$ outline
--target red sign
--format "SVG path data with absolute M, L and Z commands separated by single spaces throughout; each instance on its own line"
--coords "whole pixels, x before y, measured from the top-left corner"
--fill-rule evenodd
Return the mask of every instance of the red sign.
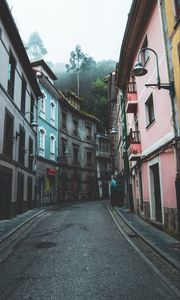
M 57 174 L 57 170 L 52 168 L 47 168 L 47 174 L 50 175 L 55 176 Z

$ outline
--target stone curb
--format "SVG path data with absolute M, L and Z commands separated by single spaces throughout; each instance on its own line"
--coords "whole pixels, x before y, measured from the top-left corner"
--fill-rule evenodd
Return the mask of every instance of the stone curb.
M 13 234 L 27 223 L 31 220 L 36 217 L 42 213 L 47 210 L 47 209 L 48 208 L 44 209 L 34 214 L 28 218 L 23 221 L 18 225 L 6 234 L 1 237 L 3 238 L 0 238 L 0 244 L 1 244 L 6 240 Z
M 169 255 L 164 251 L 157 246 L 151 241 L 135 228 L 132 224 L 128 222 L 124 215 L 116 208 L 113 208 L 120 216 L 133 231 L 138 235 L 148 244 L 159 254 L 162 256 L 172 264 L 172 265 L 180 270 L 180 262 L 177 261 Z

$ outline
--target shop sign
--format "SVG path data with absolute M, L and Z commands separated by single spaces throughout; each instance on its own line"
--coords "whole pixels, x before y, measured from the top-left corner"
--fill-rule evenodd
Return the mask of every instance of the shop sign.
M 55 176 L 57 174 L 57 170 L 52 168 L 47 168 L 47 174 L 50 175 Z

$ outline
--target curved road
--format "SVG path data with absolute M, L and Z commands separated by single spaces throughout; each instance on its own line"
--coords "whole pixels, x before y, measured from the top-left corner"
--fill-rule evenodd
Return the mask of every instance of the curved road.
M 152 270 L 135 250 L 125 239 L 120 233 L 113 222 L 111 217 L 105 207 L 103 202 L 87 202 L 85 203 L 78 203 L 66 208 L 57 210 L 52 210 L 21 240 L 17 244 L 11 253 L 0 265 L 0 300 L 6 300 L 11 299 L 15 300 L 26 299 L 39 300 L 43 299 L 52 300 L 112 300 L 131 299 L 154 300 L 167 299 L 172 300 L 177 298 L 174 294 L 156 274 Z

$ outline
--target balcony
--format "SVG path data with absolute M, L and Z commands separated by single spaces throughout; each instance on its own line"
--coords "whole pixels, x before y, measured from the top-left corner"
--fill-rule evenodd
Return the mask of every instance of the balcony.
M 110 151 L 102 150 L 98 149 L 97 151 L 96 149 L 96 157 L 100 157 L 99 158 L 101 157 L 104 158 L 102 157 L 106 158 L 110 158 Z
M 141 149 L 140 132 L 138 131 L 132 131 L 131 129 L 130 133 L 127 138 L 127 148 L 128 156 L 130 161 L 136 161 L 140 159 L 141 157 Z
M 137 104 L 138 104 L 137 100 L 136 83 L 134 82 L 129 82 L 127 85 L 127 91 L 126 89 L 127 95 L 126 112 L 129 113 L 136 113 L 137 111 Z

